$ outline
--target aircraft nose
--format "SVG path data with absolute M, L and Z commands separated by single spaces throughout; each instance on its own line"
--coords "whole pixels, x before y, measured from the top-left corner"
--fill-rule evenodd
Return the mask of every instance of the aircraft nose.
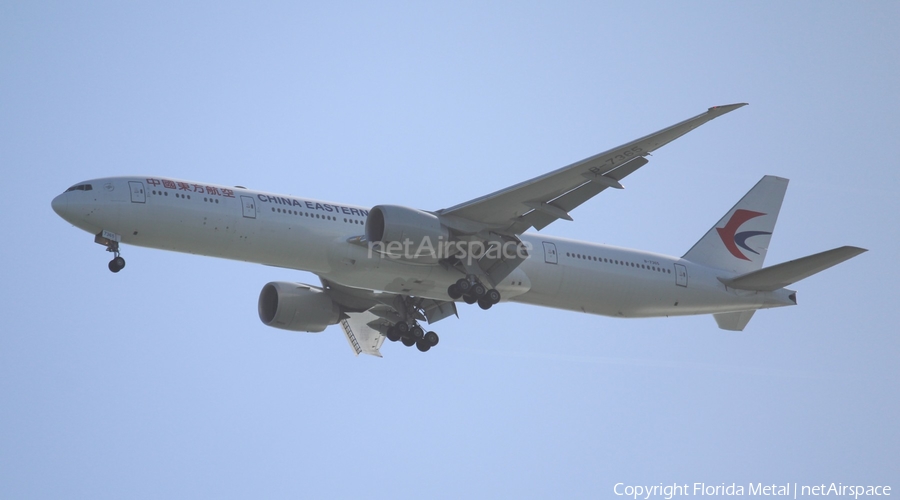
M 54 198 L 51 203 L 51 206 L 55 213 L 57 213 L 60 217 L 65 218 L 68 206 L 67 197 L 66 193 L 63 193 Z

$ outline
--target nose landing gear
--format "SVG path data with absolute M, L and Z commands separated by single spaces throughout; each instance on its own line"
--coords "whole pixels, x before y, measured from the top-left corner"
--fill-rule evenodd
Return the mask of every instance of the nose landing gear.
M 109 262 L 108 267 L 111 272 L 117 273 L 125 267 L 125 260 L 120 256 L 118 254 Z
M 95 236 L 95 242 L 102 245 L 106 246 L 106 251 L 114 253 L 114 258 L 109 262 L 108 267 L 111 272 L 117 273 L 125 267 L 125 259 L 120 256 L 119 247 L 120 235 L 105 230 Z

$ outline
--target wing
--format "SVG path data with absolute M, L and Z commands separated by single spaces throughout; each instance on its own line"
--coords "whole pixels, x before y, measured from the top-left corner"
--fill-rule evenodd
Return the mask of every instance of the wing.
M 549 173 L 482 197 L 436 212 L 446 219 L 463 219 L 457 224 L 464 227 L 469 220 L 498 232 L 508 234 L 520 234 L 532 227 L 539 230 L 558 219 L 572 220 L 569 212 L 608 187 L 622 189 L 621 180 L 648 162 L 645 157 L 655 150 L 713 119 L 745 105 L 746 103 L 710 107 L 706 112 L 649 135 Z

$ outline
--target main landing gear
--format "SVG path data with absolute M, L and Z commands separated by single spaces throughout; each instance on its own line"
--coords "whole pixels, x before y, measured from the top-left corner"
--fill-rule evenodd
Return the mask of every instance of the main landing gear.
M 426 352 L 439 343 L 439 337 L 434 331 L 426 331 L 419 325 L 418 320 L 426 321 L 427 317 L 422 306 L 422 299 L 408 296 L 397 296 L 393 306 L 400 319 L 390 326 L 384 334 L 392 342 L 400 341 L 407 347 L 416 346 L 419 351 Z
M 386 333 L 386 337 L 393 342 L 401 341 L 406 346 L 411 348 L 414 344 L 420 352 L 426 352 L 432 347 L 438 344 L 439 338 L 435 332 L 431 331 L 426 333 L 422 327 L 414 320 L 411 325 L 404 321 L 400 321 L 389 327 Z
M 501 297 L 500 293 L 495 289 L 489 289 L 473 276 L 459 279 L 456 283 L 449 286 L 447 292 L 451 299 L 456 300 L 461 298 L 468 304 L 473 304 L 477 302 L 482 309 L 486 310 L 500 301 Z

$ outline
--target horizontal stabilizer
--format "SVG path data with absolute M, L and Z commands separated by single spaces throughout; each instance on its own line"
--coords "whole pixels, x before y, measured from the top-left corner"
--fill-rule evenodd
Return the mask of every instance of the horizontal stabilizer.
M 742 331 L 746 326 L 755 312 L 755 310 L 749 310 L 747 311 L 742 311 L 726 313 L 717 313 L 713 315 L 720 329 L 731 331 Z
M 726 286 L 737 289 L 759 291 L 773 291 L 784 287 L 822 271 L 867 251 L 868 250 L 848 245 L 816 254 L 768 267 L 732 278 L 719 278 Z

